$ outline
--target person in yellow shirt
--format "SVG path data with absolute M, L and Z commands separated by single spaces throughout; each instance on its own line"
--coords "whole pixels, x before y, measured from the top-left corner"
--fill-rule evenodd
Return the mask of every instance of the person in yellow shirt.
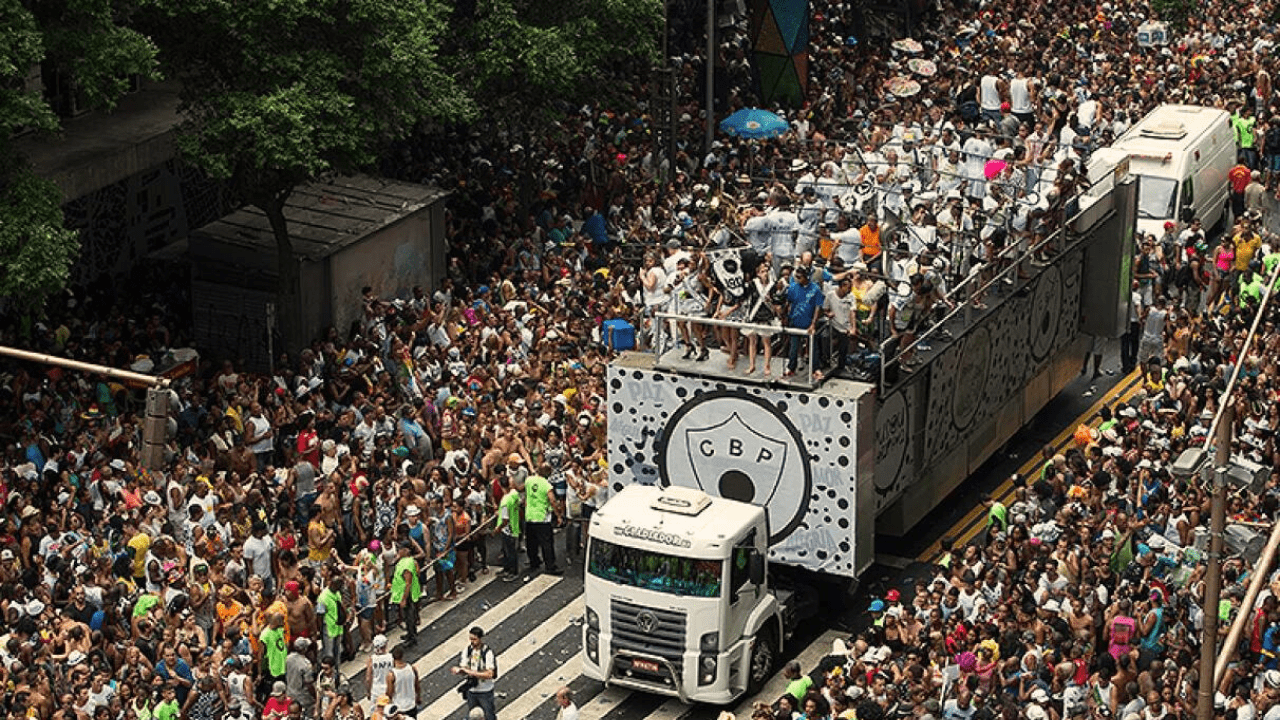
M 151 539 L 148 534 L 141 532 L 137 532 L 126 544 L 133 550 L 132 565 L 132 574 L 136 584 L 141 585 L 145 574 L 145 563 L 146 555 L 151 545 Z

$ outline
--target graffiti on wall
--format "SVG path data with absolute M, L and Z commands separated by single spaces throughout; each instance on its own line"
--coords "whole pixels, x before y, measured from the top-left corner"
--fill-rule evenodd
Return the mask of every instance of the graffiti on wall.
M 72 270 L 72 282 L 89 283 L 103 276 L 126 275 L 135 262 L 179 239 L 186 237 L 191 231 L 223 216 L 232 209 L 230 197 L 223 184 L 210 179 L 197 169 L 172 158 L 165 163 L 68 202 L 63 207 L 67 227 L 80 231 L 81 255 Z

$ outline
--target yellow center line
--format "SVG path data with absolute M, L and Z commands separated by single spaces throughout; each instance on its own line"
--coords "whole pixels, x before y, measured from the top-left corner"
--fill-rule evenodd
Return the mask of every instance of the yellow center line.
M 1098 413 L 1104 405 L 1127 401 L 1141 389 L 1141 371 L 1137 369 L 1121 380 L 1058 434 L 1052 442 L 1055 453 L 1060 453 L 1069 444 L 1076 429 L 1082 424 L 1088 424 Z M 986 509 L 979 503 L 952 526 L 941 537 L 955 537 L 954 548 L 961 548 L 975 537 L 986 525 L 978 520 L 985 516 Z M 1012 478 L 1006 478 L 991 495 L 995 499 L 1006 504 L 1013 492 Z M 1017 475 L 1025 478 L 1044 462 L 1038 450 L 1033 457 L 1018 469 Z M 919 562 L 934 562 L 942 553 L 939 541 L 934 541 L 918 557 Z

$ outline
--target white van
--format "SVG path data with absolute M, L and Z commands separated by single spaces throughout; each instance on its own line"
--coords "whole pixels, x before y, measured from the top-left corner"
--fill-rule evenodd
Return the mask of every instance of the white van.
M 1237 150 L 1228 112 L 1217 108 L 1183 105 L 1161 105 L 1117 139 L 1110 147 L 1098 150 L 1090 158 L 1087 168 L 1089 182 L 1108 184 L 1106 178 L 1126 157 L 1129 162 L 1129 172 L 1139 177 L 1139 190 L 1137 231 L 1161 237 L 1165 222 L 1173 221 L 1182 229 L 1193 217 L 1200 218 L 1205 228 L 1214 228 L 1225 218 L 1229 194 L 1228 173 L 1236 163 Z

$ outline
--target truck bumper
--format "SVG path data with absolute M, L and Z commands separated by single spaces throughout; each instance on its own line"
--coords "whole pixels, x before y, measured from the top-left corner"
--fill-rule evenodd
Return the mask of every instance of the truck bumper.
M 615 686 L 678 698 L 682 702 L 688 704 L 696 702 L 719 704 L 729 703 L 741 695 L 745 688 L 730 688 L 729 677 L 734 676 L 742 677 L 741 672 L 735 672 L 732 663 L 739 662 L 741 653 L 732 650 L 715 656 L 716 668 L 712 681 L 699 685 L 696 673 L 701 671 L 700 659 L 696 653 L 688 654 L 681 668 L 667 658 L 626 651 L 609 651 L 608 634 L 597 634 L 593 638 L 591 630 L 584 633 L 583 675 L 601 681 L 607 686 Z

